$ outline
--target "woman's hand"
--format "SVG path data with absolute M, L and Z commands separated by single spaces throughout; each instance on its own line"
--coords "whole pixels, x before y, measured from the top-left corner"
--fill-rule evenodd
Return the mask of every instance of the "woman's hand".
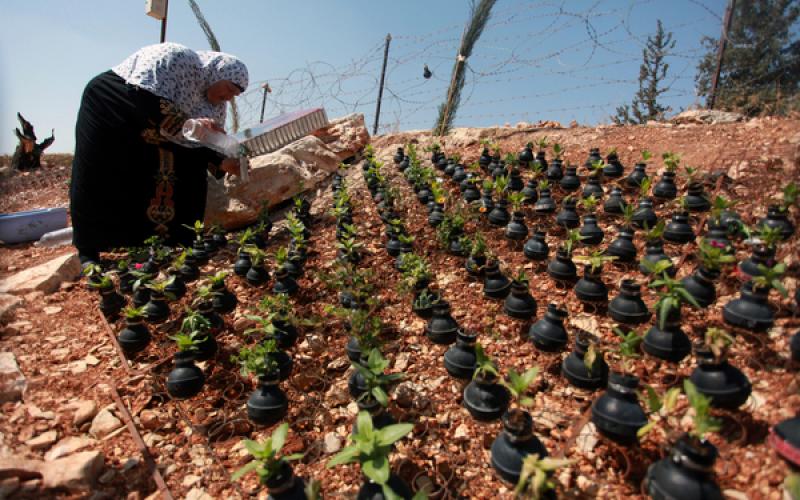
M 225 158 L 222 162 L 218 168 L 223 171 L 230 175 L 234 175 L 238 176 L 241 174 L 240 169 L 240 160 L 237 158 Z
M 216 121 L 210 118 L 198 118 L 197 121 L 203 126 L 210 129 L 218 132 L 225 133 L 225 130 L 219 125 L 218 125 Z

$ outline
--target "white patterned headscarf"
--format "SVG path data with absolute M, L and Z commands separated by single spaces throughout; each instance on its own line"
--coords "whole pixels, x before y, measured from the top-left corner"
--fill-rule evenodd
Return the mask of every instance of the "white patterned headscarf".
M 248 84 L 248 72 L 246 66 L 236 57 L 225 53 L 205 51 L 196 52 L 182 45 L 173 43 L 165 43 L 143 47 L 111 70 L 130 84 L 145 89 L 158 96 L 169 100 L 191 118 L 214 118 L 220 126 L 224 126 L 226 104 L 212 105 L 207 99 L 206 90 L 212 84 L 222 80 L 229 80 L 244 90 Z
M 242 92 L 246 91 L 249 81 L 249 76 L 247 68 L 243 62 L 234 56 L 223 52 L 205 51 L 198 51 L 197 54 L 201 62 L 206 83 L 206 88 L 220 81 L 226 80 L 230 81 L 239 87 Z M 225 105 L 219 106 L 211 106 L 206 99 L 205 103 L 214 108 L 210 117 L 216 119 L 218 123 L 224 124 L 226 107 Z

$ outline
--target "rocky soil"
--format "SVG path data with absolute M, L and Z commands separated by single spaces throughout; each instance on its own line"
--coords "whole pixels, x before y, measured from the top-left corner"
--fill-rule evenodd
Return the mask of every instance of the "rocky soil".
M 97 308 L 97 296 L 77 280 L 70 247 L 41 248 L 25 244 L 0 247 L 0 280 L 40 265 L 49 278 L 0 292 L 0 498 L 158 498 L 160 494 L 192 499 L 266 497 L 253 477 L 231 484 L 230 474 L 248 460 L 240 439 L 265 437 L 272 429 L 253 429 L 244 416 L 243 404 L 252 387 L 226 358 L 243 344 L 248 315 L 264 292 L 230 278 L 241 305 L 226 320 L 226 332 L 218 338 L 224 352 L 206 366 L 209 382 L 202 395 L 185 402 L 170 401 L 162 385 L 174 348 L 163 332 L 139 359 L 124 361 L 111 338 L 122 323 L 107 323 Z M 383 271 L 376 279 L 384 306 L 379 314 L 389 326 L 385 349 L 394 371 L 405 371 L 409 377 L 392 394 L 394 414 L 416 424 L 411 438 L 398 444 L 392 463 L 404 478 L 417 485 L 432 482 L 444 498 L 509 498 L 511 488 L 498 479 L 489 465 L 489 447 L 500 423 L 476 424 L 460 405 L 461 385 L 447 376 L 441 362 L 442 348 L 424 340 L 423 322 L 409 312 L 408 298 L 397 293 L 398 276 L 382 247 L 383 228 L 357 169 L 351 169 L 349 185 L 356 201 L 355 220 L 368 253 L 364 266 Z M 536 432 L 553 455 L 564 455 L 577 461 L 556 476 L 565 497 L 637 498 L 645 465 L 663 456 L 668 443 L 665 436 L 655 433 L 634 450 L 623 450 L 602 439 L 587 421 L 593 394 L 572 390 L 558 374 L 558 358 L 542 354 L 518 336 L 524 325 L 503 316 L 498 305 L 482 299 L 479 284 L 468 282 L 459 260 L 439 250 L 425 214 L 405 183 L 399 177 L 392 180 L 406 198 L 403 215 L 420 251 L 428 256 L 459 323 L 485 333 L 487 348 L 503 368 L 542 365 L 533 411 Z M 440 144 L 470 163 L 478 158 L 482 138 L 497 142 L 503 151 L 517 152 L 525 143 L 545 136 L 566 148 L 565 159 L 582 165 L 590 147 L 615 148 L 628 169 L 646 148 L 658 159 L 664 151 L 680 152 L 683 164 L 697 167 L 727 197 L 742 200 L 737 208 L 750 223 L 765 215 L 765 205 L 790 181 L 800 182 L 800 120 L 764 118 L 738 123 L 617 127 L 457 129 Z M 291 401 L 289 452 L 307 452 L 295 468 L 299 475 L 319 479 L 327 498 L 353 498 L 360 479 L 356 466 L 325 469 L 324 462 L 344 444 L 356 411 L 344 387 L 349 371 L 343 349 L 346 338 L 342 325 L 326 316 L 322 308 L 336 299 L 311 270 L 299 282 L 304 289 L 294 301 L 300 315 L 325 320 L 305 329 L 294 352 L 295 372 L 286 389 Z M 800 327 L 797 308 L 773 295 L 779 310 L 776 327 L 760 337 L 741 336 L 730 359 L 753 380 L 753 397 L 743 409 L 724 416 L 724 431 L 711 438 L 721 452 L 714 472 L 729 498 L 782 498 L 781 484 L 790 469 L 765 443 L 768 428 L 800 410 L 796 367 L 788 358 L 788 337 Z M 1 171 L 0 212 L 68 204 L 69 156 L 48 156 L 42 170 L 24 173 Z M 499 238 L 491 243 L 511 269 L 526 268 L 536 282 L 532 289 L 541 312 L 552 299 L 567 304 L 573 326 L 596 329 L 609 339 L 609 319 L 586 313 L 571 293 L 554 287 L 551 281 Z M 334 221 L 327 213 L 331 195 L 323 182 L 312 205 L 315 219 L 309 270 L 330 269 L 336 252 Z M 691 313 L 688 330 L 697 333 L 721 321 L 720 306 L 738 293 L 739 282 L 733 277 L 720 283 L 718 303 L 707 314 Z M 372 138 L 380 158 L 390 165 L 394 148 L 414 140 L 424 147 L 434 140 L 425 132 L 410 132 Z M 790 267 L 786 288 L 794 294 L 800 269 L 797 234 L 779 255 Z M 659 366 L 643 359 L 639 367 L 655 386 L 663 383 Z M 229 268 L 232 253 L 219 255 L 205 270 Z M 608 276 L 612 297 L 625 272 L 616 270 Z M 695 267 L 691 257 L 684 257 L 679 278 Z M 686 359 L 676 374 L 687 375 L 694 364 Z M 661 168 L 661 161 L 653 161 L 652 176 Z

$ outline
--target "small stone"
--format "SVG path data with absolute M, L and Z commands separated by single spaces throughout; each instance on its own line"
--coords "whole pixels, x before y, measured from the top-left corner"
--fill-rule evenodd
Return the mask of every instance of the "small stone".
M 454 436 L 455 439 L 459 439 L 468 438 L 469 436 L 469 429 L 468 427 L 464 422 L 457 427 L 455 431 Z
M 97 414 L 98 410 L 96 402 L 91 400 L 80 400 L 70 405 L 75 411 L 73 419 L 73 423 L 76 428 L 80 428 L 85 423 L 94 418 Z
M 91 354 L 86 356 L 86 358 L 84 358 L 85 363 L 89 366 L 95 366 L 100 363 L 100 360 Z
M 326 393 L 325 398 L 329 404 L 335 407 L 345 405 L 350 401 L 350 397 L 347 386 L 346 380 L 335 382 Z
M 328 370 L 337 371 L 341 371 L 347 369 L 350 365 L 349 359 L 345 356 L 341 356 L 328 363 L 327 368 Z
M 139 422 L 144 429 L 151 430 L 155 430 L 161 426 L 161 421 L 160 414 L 153 410 L 143 410 L 139 416 Z
M 50 430 L 39 435 L 26 441 L 25 440 L 25 444 L 34 450 L 40 450 L 48 448 L 56 442 L 58 438 L 58 434 L 56 430 Z
M 108 435 L 122 426 L 122 422 L 109 411 L 104 409 L 96 415 L 92 422 L 89 432 L 91 435 L 97 438 L 102 438 Z
M 13 352 L 0 352 L 0 403 L 5 402 L 12 402 L 21 399 L 27 388 L 27 380 L 20 370 Z
M 58 306 L 47 306 L 43 308 L 43 312 L 47 315 L 53 315 L 57 314 L 62 311 L 62 307 Z
M 189 491 L 186 496 L 184 500 L 214 500 L 214 498 L 199 487 L 195 487 Z
M 254 321 L 247 318 L 243 316 L 241 316 L 234 321 L 233 328 L 235 332 L 240 333 L 251 327 L 254 323 Z
M 593 422 L 589 422 L 580 431 L 576 441 L 579 450 L 583 453 L 590 453 L 597 444 L 599 440 L 597 430 Z
M 338 435 L 334 432 L 327 432 L 324 437 L 324 452 L 327 454 L 332 454 L 338 452 L 341 448 L 341 441 Z
M 187 488 L 192 486 L 197 483 L 202 479 L 200 476 L 190 474 L 185 476 L 182 482 L 182 485 Z
M 96 441 L 86 436 L 70 436 L 62 439 L 45 454 L 45 461 L 52 461 L 75 452 L 86 447 L 94 445 Z
M 69 364 L 69 368 L 70 372 L 74 374 L 80 374 L 86 372 L 87 368 L 87 364 L 84 360 L 79 360 Z
M 401 352 L 396 355 L 394 363 L 394 367 L 396 371 L 400 372 L 404 372 L 407 368 L 409 363 L 410 355 L 408 352 Z
M 29 404 L 31 405 L 26 405 L 27 412 L 30 417 L 34 419 L 53 420 L 55 419 L 55 413 L 51 411 L 43 411 L 35 405 Z
M 0 293 L 0 321 L 7 321 L 11 316 L 14 310 L 21 305 L 23 301 L 20 297 L 5 293 Z
M 145 441 L 146 446 L 151 447 L 155 445 L 155 444 L 164 440 L 164 437 L 158 434 L 154 433 L 148 433 L 143 436 L 144 443 Z

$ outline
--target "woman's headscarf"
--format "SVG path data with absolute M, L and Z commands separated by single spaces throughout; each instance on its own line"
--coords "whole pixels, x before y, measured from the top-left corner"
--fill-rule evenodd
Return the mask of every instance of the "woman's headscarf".
M 206 91 L 209 86 L 221 80 L 229 80 L 244 90 L 248 84 L 248 72 L 244 63 L 234 56 L 219 52 L 204 51 L 196 52 L 182 45 L 173 43 L 164 43 L 145 47 L 130 56 L 111 70 L 128 83 L 149 91 L 154 94 L 169 100 L 191 118 L 214 118 L 220 126 L 224 126 L 226 104 L 213 105 L 207 100 Z

